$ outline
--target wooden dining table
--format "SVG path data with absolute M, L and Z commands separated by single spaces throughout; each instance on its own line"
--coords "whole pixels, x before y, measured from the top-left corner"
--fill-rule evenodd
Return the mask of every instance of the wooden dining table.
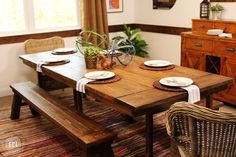
M 186 101 L 188 97 L 187 92 L 172 92 L 159 89 L 153 87 L 153 82 L 165 77 L 176 76 L 191 78 L 200 90 L 201 98 L 206 98 L 206 104 L 209 108 L 212 104 L 212 94 L 225 89 L 233 83 L 233 79 L 228 77 L 197 70 L 176 65 L 174 69 L 168 70 L 158 71 L 144 70 L 139 67 L 146 59 L 134 56 L 132 61 L 128 66 L 118 65 L 109 70 L 120 76 L 120 80 L 116 82 L 103 84 L 88 84 L 85 86 L 86 94 L 91 96 L 102 102 L 106 105 L 113 107 L 114 109 L 131 117 L 135 117 L 145 115 L 146 135 L 146 156 L 150 157 L 153 156 L 153 115 L 156 113 L 167 110 L 170 106 L 172 104 L 179 101 Z M 61 82 L 74 89 L 75 104 L 82 110 L 82 103 L 77 101 L 81 96 L 80 92 L 76 91 L 76 85 L 78 80 L 83 77 L 85 73 L 102 69 L 98 65 L 98 69 L 85 69 L 84 57 L 77 53 L 75 54 L 66 55 L 60 56 L 70 60 L 70 62 L 66 64 L 54 66 L 42 66 L 43 73 L 56 80 Z M 44 57 L 48 57 L 52 56 L 51 52 L 42 52 L 42 53 L 22 55 L 19 57 L 22 59 L 23 63 L 35 69 L 38 62 Z

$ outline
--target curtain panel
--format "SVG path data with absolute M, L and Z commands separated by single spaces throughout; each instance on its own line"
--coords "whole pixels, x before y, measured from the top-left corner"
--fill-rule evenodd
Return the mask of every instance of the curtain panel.
M 105 35 L 109 38 L 108 22 L 107 17 L 106 0 L 81 0 L 82 2 L 82 30 L 92 30 L 102 35 Z M 94 44 L 99 43 L 98 39 L 94 38 L 92 39 Z M 105 46 L 104 44 L 103 47 Z

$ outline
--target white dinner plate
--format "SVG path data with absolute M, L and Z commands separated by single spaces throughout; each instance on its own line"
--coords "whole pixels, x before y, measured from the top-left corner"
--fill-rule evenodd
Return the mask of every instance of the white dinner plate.
M 95 71 L 87 73 L 85 75 L 86 78 L 95 80 L 99 80 L 111 78 L 115 76 L 115 73 L 108 71 Z
M 161 84 L 166 86 L 177 87 L 183 87 L 188 86 L 192 84 L 193 84 L 193 80 L 189 78 L 183 77 L 165 77 L 167 78 L 163 78 L 159 81 L 160 83 Z
M 53 63 L 62 62 L 66 60 L 65 58 L 59 57 L 54 57 L 50 56 L 52 57 L 45 57 L 41 59 L 42 62 L 49 63 Z
M 75 48 L 57 48 L 59 49 L 54 49 L 53 52 L 60 53 L 72 52 L 76 51 Z
M 146 61 L 145 60 L 144 65 L 152 67 L 163 67 L 167 66 L 172 65 L 172 63 L 168 61 L 162 60 L 148 60 L 150 61 Z

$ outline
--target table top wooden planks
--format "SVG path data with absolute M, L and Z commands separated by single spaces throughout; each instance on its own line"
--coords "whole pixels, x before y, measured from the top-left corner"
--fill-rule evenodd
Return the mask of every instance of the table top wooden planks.
M 149 112 L 156 112 L 167 109 L 174 102 L 183 100 L 187 100 L 187 92 L 170 92 L 157 89 L 152 86 L 153 82 L 164 77 L 174 76 L 189 77 L 199 86 L 202 98 L 203 96 L 217 92 L 227 88 L 234 80 L 231 78 L 210 73 L 189 68 L 178 66 L 176 65 L 174 69 L 162 71 L 150 71 L 139 68 L 139 65 L 143 63 L 146 59 L 138 57 L 134 57 L 133 61 L 128 66 L 116 65 L 113 69 L 109 70 L 121 76 L 121 80 L 113 83 L 105 84 L 86 84 L 86 93 L 105 103 L 114 107 L 114 108 L 131 116 L 136 116 L 145 114 Z M 77 80 L 84 76 L 85 73 L 91 71 L 100 70 L 102 69 L 86 69 L 83 56 L 76 54 L 62 56 L 70 60 L 67 64 L 55 66 L 43 66 L 42 70 L 47 75 L 59 81 L 63 82 L 67 85 L 75 89 Z M 44 56 L 50 56 L 51 52 L 42 52 L 44 53 L 21 55 L 20 57 L 25 64 L 35 69 L 38 61 Z

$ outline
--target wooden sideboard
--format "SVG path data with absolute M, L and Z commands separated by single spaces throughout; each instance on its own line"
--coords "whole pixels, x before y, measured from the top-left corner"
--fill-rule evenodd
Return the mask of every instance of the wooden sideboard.
M 232 77 L 236 80 L 236 21 L 211 20 L 193 19 L 192 22 L 192 32 L 185 32 L 181 33 L 181 65 L 184 66 L 209 72 L 213 73 L 227 76 Z M 219 100 L 225 102 L 236 105 L 236 82 L 225 91 L 224 91 L 214 95 L 214 98 Z M 223 29 L 225 33 L 233 33 L 233 38 L 227 38 L 207 35 L 206 32 L 210 29 Z

